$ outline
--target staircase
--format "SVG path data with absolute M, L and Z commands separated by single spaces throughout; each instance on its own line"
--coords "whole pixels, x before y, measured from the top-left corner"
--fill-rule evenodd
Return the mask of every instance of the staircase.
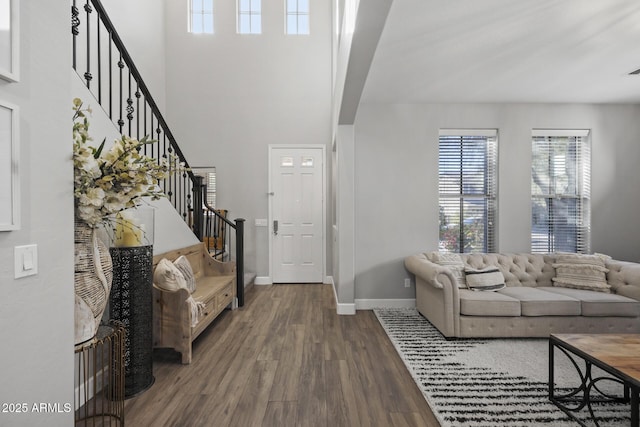
M 232 261 L 236 262 L 238 306 L 243 306 L 245 277 L 244 266 L 244 219 L 239 218 L 232 221 L 226 218 L 226 211 L 213 209 L 206 201 L 206 184 L 203 177 L 194 174 L 189 168 L 189 164 L 181 150 L 127 50 L 107 14 L 100 0 L 72 0 L 71 10 L 72 50 L 72 66 L 119 132 L 140 139 L 149 134 L 156 142 L 145 146 L 144 155 L 160 159 L 174 152 L 187 168 L 187 172 L 174 174 L 159 184 L 170 202 L 198 239 L 206 244 L 212 256 L 223 262 Z

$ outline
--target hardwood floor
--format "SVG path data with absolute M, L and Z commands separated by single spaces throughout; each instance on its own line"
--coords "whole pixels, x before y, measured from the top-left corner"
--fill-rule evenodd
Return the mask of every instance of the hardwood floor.
M 139 396 L 127 400 L 125 404 L 125 419 L 128 426 L 270 426 L 278 427 L 291 426 L 408 426 L 435 427 L 439 425 L 372 311 L 359 311 L 353 316 L 340 316 L 336 314 L 333 290 L 330 285 L 303 284 L 289 285 L 254 286 L 246 295 L 244 307 L 233 311 L 227 309 L 194 343 L 192 365 L 181 365 L 179 354 L 171 350 L 156 350 L 154 354 L 154 370 L 155 382 L 151 388 Z

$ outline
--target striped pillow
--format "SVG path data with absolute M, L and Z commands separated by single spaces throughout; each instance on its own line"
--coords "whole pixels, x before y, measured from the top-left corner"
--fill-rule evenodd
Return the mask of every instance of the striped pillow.
M 559 255 L 553 265 L 556 271 L 556 277 L 552 278 L 553 286 L 597 291 L 606 293 L 610 293 L 610 286 L 606 280 L 606 274 L 609 270 L 605 266 L 604 256 L 600 255 L 591 255 L 572 254 L 568 255 Z
M 177 269 L 181 272 L 186 282 L 186 287 L 189 292 L 192 293 L 196 290 L 196 283 L 194 274 L 190 263 L 186 257 L 183 255 L 176 259 L 173 263 Z
M 491 266 L 479 270 L 473 269 L 465 269 L 466 281 L 468 288 L 476 291 L 496 291 L 505 288 L 505 280 L 503 275 L 498 268 Z

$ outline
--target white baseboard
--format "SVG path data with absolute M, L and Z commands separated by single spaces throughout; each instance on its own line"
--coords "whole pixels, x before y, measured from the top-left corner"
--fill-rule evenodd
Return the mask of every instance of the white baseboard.
M 340 315 L 355 315 L 356 313 L 356 305 L 353 303 L 337 303 L 337 314 Z
M 256 276 L 254 280 L 254 285 L 272 285 L 273 283 L 272 278 L 268 276 Z M 324 284 L 333 284 L 333 280 L 332 276 L 325 276 L 323 283 Z
M 254 280 L 254 285 L 269 285 L 273 284 L 272 279 L 271 277 L 267 276 L 256 276 Z
M 102 390 L 103 386 L 103 379 L 104 369 L 100 369 L 97 373 L 86 380 L 80 382 L 80 384 L 76 386 L 74 391 L 75 395 L 78 399 L 77 404 L 78 408 L 84 405 L 88 401 L 94 397 L 93 390 Z M 86 371 L 86 366 L 83 370 L 83 372 Z
M 370 310 L 376 308 L 416 308 L 416 299 L 355 299 L 355 308 L 358 310 Z
M 334 292 L 334 300 L 336 303 L 336 311 L 338 315 L 355 315 L 356 311 L 355 304 L 351 303 L 339 303 L 338 300 L 335 284 L 332 276 L 327 276 L 327 280 L 326 283 L 331 284 Z

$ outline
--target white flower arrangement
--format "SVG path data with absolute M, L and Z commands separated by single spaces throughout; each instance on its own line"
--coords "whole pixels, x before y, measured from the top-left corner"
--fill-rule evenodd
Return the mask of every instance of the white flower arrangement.
M 110 149 L 104 152 L 105 140 L 97 148 L 88 144 L 92 139 L 88 134 L 89 122 L 85 113 L 92 113 L 89 108 L 83 108 L 83 102 L 77 97 L 73 101 L 73 149 L 75 209 L 77 218 L 94 228 L 101 224 L 113 222 L 116 214 L 126 209 L 137 207 L 142 203 L 142 197 L 151 197 L 154 201 L 166 195 L 158 185 L 159 181 L 166 178 L 176 171 L 185 171 L 184 163 L 180 163 L 176 155 L 170 154 L 159 159 L 152 158 L 140 153 L 142 146 L 156 142 L 146 137 L 137 140 L 125 135 L 118 139 Z

